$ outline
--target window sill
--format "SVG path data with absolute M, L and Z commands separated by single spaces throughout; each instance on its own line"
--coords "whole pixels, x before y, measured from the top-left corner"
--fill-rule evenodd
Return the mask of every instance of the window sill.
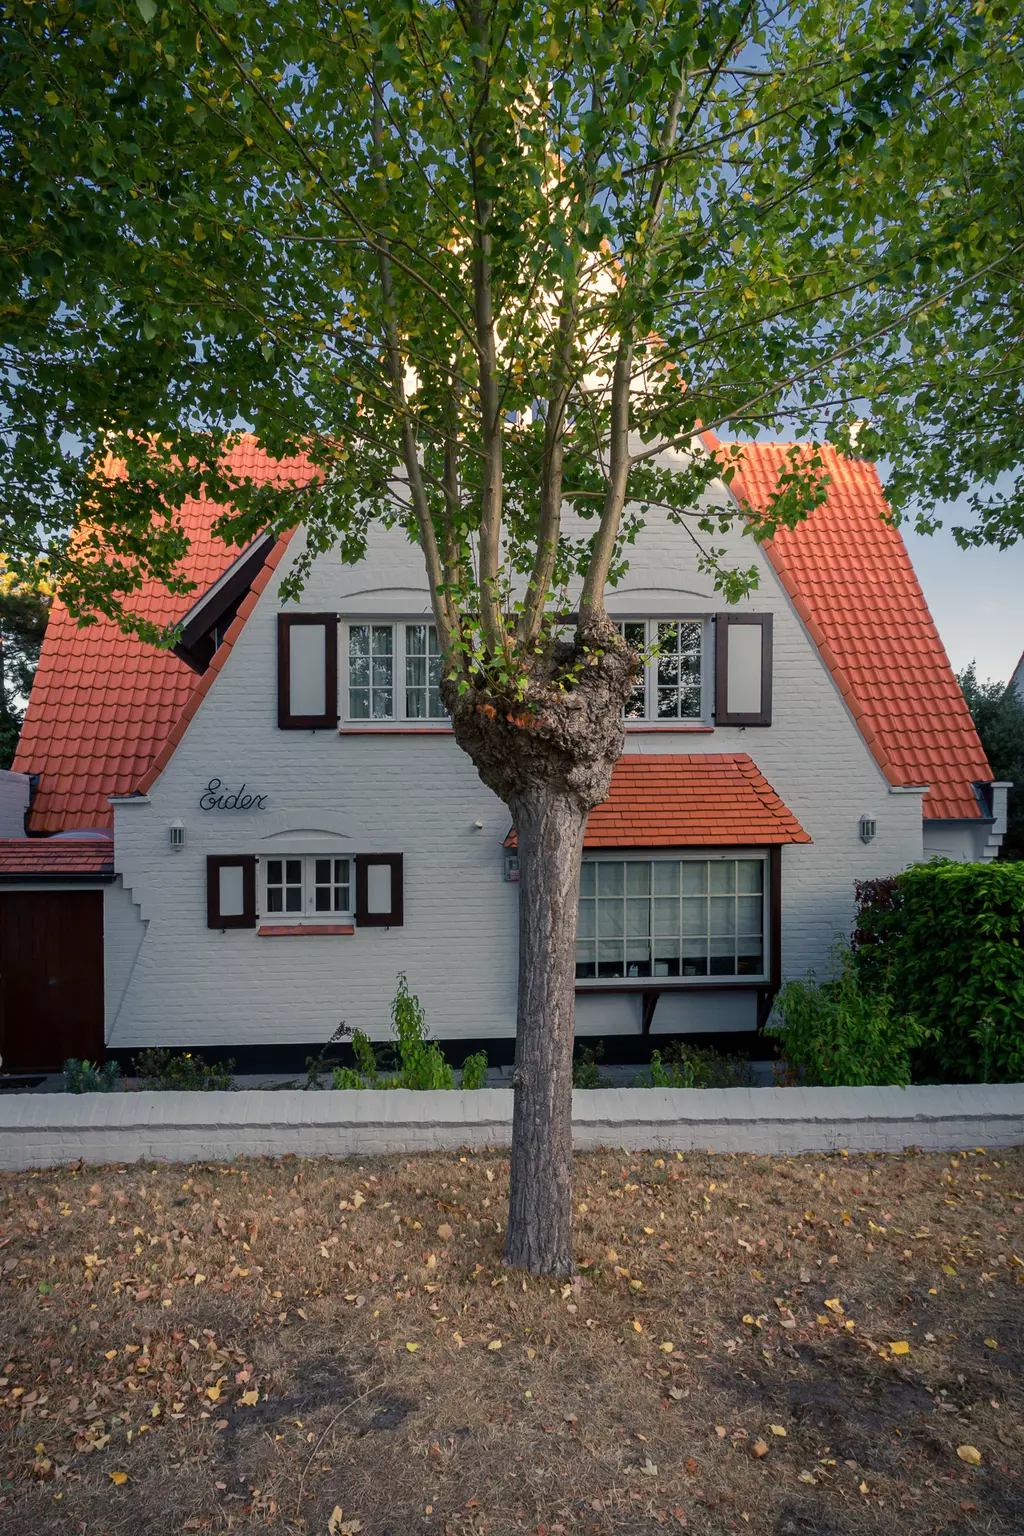
M 688 978 L 670 977 L 622 978 L 576 978 L 574 984 L 575 992 L 620 992 L 698 990 L 741 990 L 764 989 L 773 985 L 767 977 L 692 977 Z
M 389 735 L 393 734 L 410 735 L 453 735 L 452 727 L 443 725 L 422 725 L 378 723 L 371 723 L 366 725 L 346 724 L 338 727 L 338 733 L 344 735 Z
M 658 733 L 663 732 L 699 734 L 713 734 L 715 727 L 710 725 L 700 724 L 693 725 L 673 722 L 643 721 L 632 720 L 625 722 L 625 729 L 627 733 L 640 732 L 649 732 Z
M 308 923 L 291 925 L 261 925 L 256 932 L 258 937 L 299 937 L 322 936 L 351 936 L 356 932 L 353 924 L 319 924 Z

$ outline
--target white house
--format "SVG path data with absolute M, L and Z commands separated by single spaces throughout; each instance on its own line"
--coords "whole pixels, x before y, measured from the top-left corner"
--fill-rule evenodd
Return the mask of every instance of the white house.
M 237 557 L 210 538 L 216 507 L 195 502 L 182 509 L 193 542 L 185 568 L 199 586 L 190 603 L 147 588 L 139 609 L 183 622 L 175 655 L 146 647 L 104 622 L 80 631 L 58 604 L 51 619 L 6 802 L 17 808 L 31 791 L 25 833 L 0 839 L 0 1048 L 6 1069 L 56 1067 L 68 1055 L 96 1057 L 160 1044 L 233 1056 L 241 1069 L 293 1068 L 342 1021 L 385 1037 L 397 973 L 404 970 L 454 1059 L 485 1044 L 494 1063 L 510 1059 L 515 1029 L 518 895 L 508 813 L 455 744 L 436 691 L 438 664 L 421 555 L 398 530 L 376 529 L 362 564 L 319 556 L 299 604 L 283 604 L 278 588 L 303 539 L 258 539 Z M 704 1036 L 754 1048 L 780 979 L 823 966 L 853 916 L 854 881 L 894 872 L 924 857 L 993 858 L 1006 812 L 900 538 L 889 522 L 874 468 L 827 451 L 829 500 L 800 528 L 759 547 L 737 526 L 729 538 L 739 563 L 758 562 L 761 585 L 748 601 L 729 609 L 699 569 L 687 534 L 652 511 L 608 608 L 633 637 L 659 641 L 659 653 L 627 711 L 626 744 L 608 801 L 591 818 L 580 903 L 577 1032 L 606 1037 L 609 1059 L 640 1059 L 656 1035 Z M 747 450 L 742 481 L 710 493 L 721 504 L 737 493 L 757 506 L 772 491 L 785 448 L 759 444 Z M 274 467 L 246 440 L 235 453 L 235 471 L 267 477 Z

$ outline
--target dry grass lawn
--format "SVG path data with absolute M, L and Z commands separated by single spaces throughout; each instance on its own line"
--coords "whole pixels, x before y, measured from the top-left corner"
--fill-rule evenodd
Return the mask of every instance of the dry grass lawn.
M 638 1536 L 664 1531 L 812 1536 L 962 1536 L 1024 1532 L 1024 1157 L 1021 1153 L 789 1159 L 609 1152 L 577 1159 L 577 1282 L 553 1288 L 500 1267 L 508 1160 L 497 1152 L 371 1160 L 84 1168 L 0 1177 L 0 1531 L 20 1536 L 273 1531 L 349 1535 Z

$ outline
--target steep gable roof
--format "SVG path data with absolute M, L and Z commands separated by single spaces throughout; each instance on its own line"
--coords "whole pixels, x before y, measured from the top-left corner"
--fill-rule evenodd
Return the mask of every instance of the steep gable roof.
M 27 821 L 31 833 L 53 833 L 76 828 L 113 825 L 108 795 L 133 793 L 179 719 L 200 678 L 176 655 L 125 635 L 106 618 L 81 629 L 58 599 L 53 606 L 13 768 L 19 772 L 41 775 Z M 220 508 L 206 501 L 188 499 L 178 515 L 191 544 L 180 568 L 198 591 L 185 596 L 170 594 L 160 583 L 148 582 L 131 598 L 132 611 L 163 626 L 181 619 L 204 591 L 223 575 L 239 554 L 210 532 Z M 236 447 L 227 461 L 234 476 L 266 481 L 281 470 L 247 438 Z M 304 468 L 301 461 L 289 463 L 289 473 L 297 478 Z
M 981 813 L 971 782 L 991 778 L 991 772 L 899 533 L 886 519 L 887 509 L 876 472 L 867 462 L 847 460 L 827 445 L 821 450 L 831 482 L 826 503 L 794 531 L 780 531 L 766 552 L 880 765 L 893 785 L 929 784 L 925 816 L 976 819 Z M 178 657 L 125 636 L 108 620 L 80 630 L 59 602 L 54 605 L 14 767 L 41 776 L 28 823 L 36 834 L 112 823 L 107 796 L 148 789 L 161 772 L 285 549 L 280 540 L 253 584 L 208 671 L 200 678 Z M 237 555 L 210 533 L 220 508 L 202 501 L 188 501 L 179 515 L 192 543 L 182 568 L 201 593 L 222 577 Z M 742 471 L 731 484 L 741 503 L 763 507 L 774 488 L 788 445 L 754 444 L 745 446 Z M 132 600 L 136 611 L 162 624 L 183 618 L 196 601 L 149 582 Z M 261 481 L 282 469 L 245 438 L 230 460 L 233 473 Z M 291 476 L 303 467 L 300 461 L 288 465 Z
M 819 449 L 830 480 L 827 501 L 794 530 L 781 530 L 765 550 L 888 779 L 895 785 L 929 784 L 923 814 L 930 818 L 978 818 L 982 814 L 972 784 L 993 777 L 985 753 L 928 608 L 899 530 L 888 519 L 888 509 L 876 470 L 870 462 L 846 459 L 828 444 Z M 788 466 L 788 444 L 754 444 L 745 446 L 741 473 L 732 481 L 732 491 L 755 507 L 765 506 L 776 484 L 779 470 Z

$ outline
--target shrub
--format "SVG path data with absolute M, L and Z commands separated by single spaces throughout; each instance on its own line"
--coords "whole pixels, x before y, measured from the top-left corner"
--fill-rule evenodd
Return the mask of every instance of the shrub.
M 579 1089 L 597 1089 L 609 1086 L 608 1079 L 601 1074 L 599 1063 L 604 1054 L 604 1047 L 600 1043 L 593 1047 L 583 1047 L 577 1044 L 574 1050 L 574 1055 L 572 1077 L 573 1087 Z
M 672 1040 L 667 1046 L 663 1055 L 659 1050 L 652 1051 L 649 1079 L 640 1079 L 643 1085 L 656 1087 L 725 1088 L 753 1085 L 754 1079 L 749 1059 L 739 1055 L 725 1055 L 709 1048 L 703 1048 Z
M 860 977 L 852 951 L 844 948 L 839 954 L 838 973 L 824 982 L 793 980 L 783 985 L 774 1003 L 775 1021 L 764 1032 L 779 1039 L 792 1076 L 804 1084 L 828 1086 L 907 1086 L 911 1079 L 911 1052 L 929 1038 L 929 1029 L 911 1016 L 898 1014 L 886 990 L 868 987 Z
M 141 1089 L 151 1091 L 206 1091 L 229 1090 L 234 1087 L 233 1076 L 234 1060 L 219 1064 L 209 1064 L 191 1052 L 175 1053 L 165 1048 L 154 1048 L 142 1052 L 134 1059 L 133 1066 Z
M 920 1056 L 919 1073 L 949 1081 L 1024 1081 L 1024 865 L 1019 863 L 961 864 L 946 860 L 913 866 L 889 882 L 865 882 L 857 887 L 859 909 L 854 945 L 859 973 L 867 986 L 886 989 L 896 1012 L 914 1016 L 929 1033 L 931 1043 Z
M 475 1090 L 484 1088 L 487 1084 L 488 1058 L 485 1050 L 481 1050 L 466 1057 L 462 1065 L 461 1088 L 465 1090 Z
M 117 1091 L 122 1085 L 120 1067 L 116 1061 L 107 1061 L 102 1067 L 87 1060 L 68 1059 L 64 1064 L 65 1091 L 70 1093 L 105 1092 Z
M 333 1087 L 340 1090 L 360 1090 L 369 1086 L 355 1069 L 343 1066 L 335 1066 L 332 1073 Z
M 453 1072 L 437 1042 L 427 1039 L 424 1013 L 417 997 L 410 992 L 405 974 L 399 972 L 398 989 L 392 1007 L 392 1020 L 399 1066 L 396 1086 L 417 1090 L 451 1089 L 453 1085 Z

